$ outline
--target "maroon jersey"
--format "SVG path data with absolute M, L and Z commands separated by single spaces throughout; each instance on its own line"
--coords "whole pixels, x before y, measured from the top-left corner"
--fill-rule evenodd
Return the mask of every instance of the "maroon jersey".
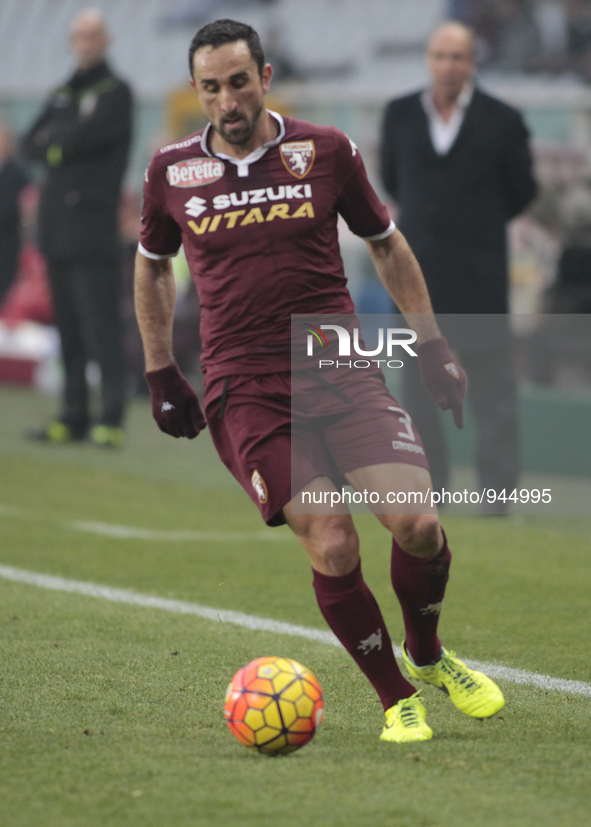
M 182 243 L 201 302 L 202 365 L 208 381 L 224 375 L 290 371 L 290 314 L 326 314 L 351 313 L 355 310 L 346 284 L 337 233 L 338 214 L 342 215 L 353 233 L 370 240 L 387 236 L 394 228 L 386 209 L 370 185 L 357 147 L 339 130 L 272 114 L 279 124 L 279 136 L 241 160 L 225 155 L 212 155 L 208 146 L 209 126 L 185 140 L 163 148 L 153 157 L 146 174 L 140 252 L 153 260 L 174 256 Z

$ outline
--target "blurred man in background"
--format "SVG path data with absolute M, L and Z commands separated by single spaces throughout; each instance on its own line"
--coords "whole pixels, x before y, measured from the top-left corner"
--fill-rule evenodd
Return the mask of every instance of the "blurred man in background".
M 120 274 L 120 246 L 118 230 L 118 213 L 122 180 L 127 164 L 132 122 L 132 98 L 128 85 L 114 74 L 104 58 L 110 40 L 104 20 L 99 11 L 87 10 L 75 16 L 70 29 L 70 44 L 78 67 L 71 78 L 53 92 L 43 110 L 23 140 L 23 151 L 29 158 L 43 162 L 48 170 L 41 196 L 39 218 L 39 246 L 47 261 L 57 325 L 60 335 L 65 375 L 62 409 L 58 417 L 37 431 L 27 434 L 33 438 L 60 444 L 89 438 L 99 446 L 119 446 L 125 441 L 122 426 L 125 404 L 125 371 L 119 310 Z M 98 421 L 93 427 L 90 419 L 86 366 L 92 358 L 101 370 L 101 409 Z
M 384 187 L 400 207 L 399 227 L 407 237 L 423 271 L 436 314 L 503 314 L 485 317 L 438 320 L 449 342 L 458 350 L 469 377 L 469 393 L 478 428 L 477 459 L 480 487 L 510 493 L 517 483 L 519 453 L 515 386 L 507 321 L 509 280 L 506 224 L 528 206 L 536 192 L 527 130 L 518 111 L 480 91 L 474 84 L 474 43 L 471 31 L 461 23 L 446 23 L 436 30 L 428 43 L 428 65 L 432 80 L 430 88 L 390 102 L 385 113 L 381 149 L 381 170 Z M 425 443 L 435 488 L 440 490 L 448 484 L 449 469 L 440 415 L 423 389 L 417 371 L 404 371 L 405 403 Z M 494 512 L 507 510 L 496 500 Z
M 13 158 L 13 139 L 12 134 L 8 128 L 0 123 L 0 307 L 16 275 L 18 262 L 18 258 L 21 247 L 21 220 L 19 202 L 20 193 L 27 183 L 27 178 L 24 172 Z

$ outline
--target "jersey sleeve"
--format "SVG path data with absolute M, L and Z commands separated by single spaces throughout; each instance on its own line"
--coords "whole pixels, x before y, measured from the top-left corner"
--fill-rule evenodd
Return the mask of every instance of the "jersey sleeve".
M 138 248 L 143 255 L 151 259 L 158 260 L 172 257 L 176 255 L 181 245 L 182 240 L 180 227 L 167 211 L 164 194 L 165 174 L 166 168 L 157 163 L 157 155 L 152 161 L 146 171 L 143 190 L 144 196 L 141 223 L 140 241 Z
M 335 176 L 341 187 L 337 203 L 337 209 L 353 233 L 367 240 L 378 240 L 391 234 L 395 228 L 386 208 L 378 197 L 368 179 L 364 164 L 358 149 L 354 142 L 341 132 L 335 131 Z

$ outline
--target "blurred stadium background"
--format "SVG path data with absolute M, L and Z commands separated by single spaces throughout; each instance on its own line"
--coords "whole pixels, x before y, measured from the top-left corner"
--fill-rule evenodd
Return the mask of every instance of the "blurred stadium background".
M 558 414 L 577 423 L 591 413 L 591 361 L 587 317 L 580 315 L 580 332 L 573 342 L 573 319 L 555 322 L 561 342 L 554 353 L 543 352 L 534 336 L 543 311 L 587 314 L 591 309 L 591 0 L 261 0 L 96 0 L 93 5 L 104 12 L 114 36 L 109 56 L 116 70 L 132 84 L 136 95 L 135 138 L 121 211 L 121 229 L 126 248 L 124 312 L 128 331 L 127 346 L 132 390 L 142 390 L 142 358 L 133 316 L 131 286 L 133 254 L 138 236 L 142 173 L 155 149 L 201 127 L 205 122 L 188 82 L 187 47 L 196 29 L 215 17 L 233 17 L 251 23 L 262 35 L 267 54 L 277 73 L 268 102 L 271 108 L 319 123 L 335 124 L 347 132 L 360 147 L 373 182 L 383 196 L 376 167 L 381 115 L 387 99 L 419 87 L 427 80 L 424 57 L 426 39 L 436 24 L 450 16 L 472 24 L 477 34 L 480 85 L 522 110 L 532 134 L 541 194 L 528 214 L 511 224 L 511 301 L 516 331 L 526 344 L 521 366 L 526 389 L 525 412 L 539 408 L 539 387 L 554 407 L 544 408 L 551 423 Z M 80 0 L 0 0 L 0 120 L 18 136 L 28 127 L 50 88 L 66 77 L 72 66 L 67 43 L 67 27 L 74 13 L 90 4 Z M 33 183 L 23 195 L 23 216 L 27 241 L 18 281 L 0 311 L 0 382 L 30 384 L 54 394 L 60 381 L 57 339 L 52 329 L 42 282 L 43 263 L 34 251 L 36 187 Z M 389 312 L 388 300 L 373 272 L 363 243 L 342 226 L 341 243 L 347 273 L 360 313 Z M 180 256 L 174 264 L 181 289 L 178 312 L 178 352 L 183 368 L 198 380 L 197 300 L 189 286 L 188 274 Z M 582 263 L 573 283 L 560 284 L 559 257 L 570 244 L 582 250 Z M 544 423 L 530 454 L 539 458 L 538 445 L 547 440 Z M 574 470 L 570 461 L 564 469 L 551 462 L 548 470 Z M 580 446 L 571 445 L 570 452 L 581 456 Z M 573 414 L 572 393 L 579 407 Z M 532 404 L 531 386 L 538 387 Z M 33 179 L 40 172 L 29 167 Z M 582 474 L 580 458 L 575 472 Z

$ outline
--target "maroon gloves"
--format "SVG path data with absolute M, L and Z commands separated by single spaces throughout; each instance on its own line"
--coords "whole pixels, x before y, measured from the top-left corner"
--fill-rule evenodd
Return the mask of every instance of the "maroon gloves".
M 459 429 L 463 429 L 463 399 L 466 391 L 467 379 L 465 372 L 452 356 L 445 338 L 441 337 L 429 340 L 418 346 L 419 367 L 422 380 L 425 387 L 442 411 L 452 409 L 455 426 Z
M 162 431 L 176 438 L 181 437 L 194 438 L 207 426 L 199 404 L 198 397 L 183 376 L 175 363 L 164 368 L 146 373 L 145 376 L 150 389 L 153 417 Z

